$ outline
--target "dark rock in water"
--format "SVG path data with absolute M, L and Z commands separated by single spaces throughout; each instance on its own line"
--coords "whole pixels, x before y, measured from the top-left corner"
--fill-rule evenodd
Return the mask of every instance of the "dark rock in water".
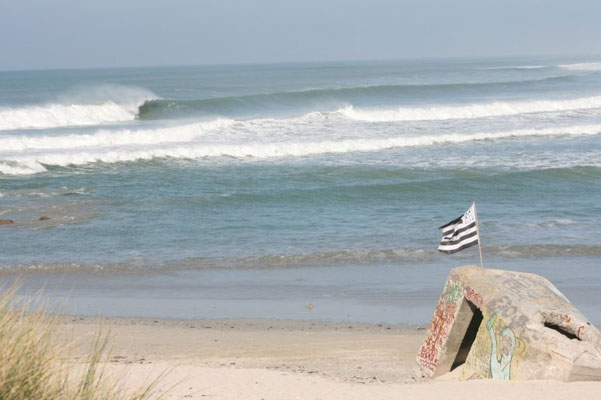
M 7 225 L 14 224 L 14 221 L 9 219 L 8 220 L 0 219 L 0 225 Z
M 47 216 L 41 216 L 39 219 L 39 221 L 43 221 L 51 219 Z

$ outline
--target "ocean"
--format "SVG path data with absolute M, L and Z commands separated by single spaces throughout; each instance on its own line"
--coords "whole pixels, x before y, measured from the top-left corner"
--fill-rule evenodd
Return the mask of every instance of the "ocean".
M 508 58 L 427 60 L 0 72 L 0 219 L 12 219 L 16 224 L 0 226 L 0 277 L 7 282 L 20 274 L 23 290 L 35 291 L 43 287 L 47 298 L 58 301 L 68 313 L 184 318 L 229 317 L 319 319 L 401 323 L 427 323 L 449 270 L 455 266 L 480 263 L 477 246 L 449 256 L 436 251 L 441 235 L 437 228 L 462 214 L 476 201 L 485 266 L 540 273 L 553 281 L 594 323 L 601 324 L 601 223 L 601 58 L 563 58 Z

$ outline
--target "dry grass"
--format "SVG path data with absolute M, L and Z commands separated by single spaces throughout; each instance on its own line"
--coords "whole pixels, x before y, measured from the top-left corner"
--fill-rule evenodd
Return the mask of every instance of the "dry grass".
M 15 287 L 4 291 L 0 295 L 0 400 L 38 400 L 45 399 L 60 400 L 140 400 L 149 398 L 156 381 L 136 391 L 119 389 L 118 382 L 107 375 L 104 366 L 108 356 L 109 336 L 99 332 L 90 346 L 87 362 L 77 365 L 67 360 L 73 348 L 72 341 L 61 343 L 56 340 L 56 332 L 59 319 L 34 309 L 31 305 L 18 300 Z

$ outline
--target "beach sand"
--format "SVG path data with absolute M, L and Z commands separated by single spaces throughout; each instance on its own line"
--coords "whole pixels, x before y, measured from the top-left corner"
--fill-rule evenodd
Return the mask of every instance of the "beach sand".
M 423 378 L 416 367 L 415 356 L 424 334 L 424 326 L 375 325 L 352 323 L 332 323 L 316 321 L 223 319 L 209 320 L 186 320 L 115 318 L 66 317 L 60 322 L 60 337 L 73 337 L 82 345 L 72 355 L 73 362 L 81 362 L 85 347 L 99 330 L 110 331 L 115 343 L 107 366 L 109 372 L 120 378 L 125 390 L 137 387 L 168 371 L 155 389 L 156 395 L 165 394 L 165 399 L 366 399 L 459 399 L 485 397 L 491 399 L 601 399 L 601 382 L 583 382 L 569 383 L 542 381 L 528 382 L 473 381 L 457 382 L 451 374 L 432 380 Z

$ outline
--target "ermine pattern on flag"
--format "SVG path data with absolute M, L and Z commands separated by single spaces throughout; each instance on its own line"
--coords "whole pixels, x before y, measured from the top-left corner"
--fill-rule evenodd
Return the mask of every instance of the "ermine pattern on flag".
M 479 238 L 476 220 L 475 207 L 473 204 L 462 216 L 438 228 L 442 231 L 443 237 L 438 248 L 439 251 L 448 254 L 452 254 L 479 243 L 478 242 Z

